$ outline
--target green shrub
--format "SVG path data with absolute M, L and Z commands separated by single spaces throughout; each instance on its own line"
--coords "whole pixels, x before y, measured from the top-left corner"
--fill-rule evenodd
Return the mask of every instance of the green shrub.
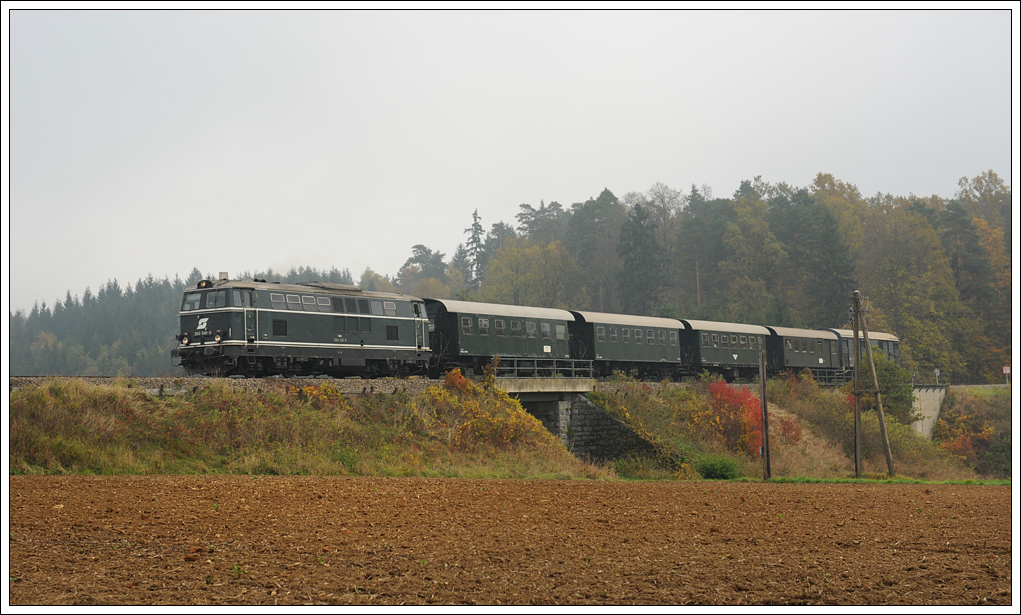
M 696 467 L 697 472 L 705 479 L 718 480 L 729 480 L 739 478 L 741 475 L 739 467 L 736 461 L 728 456 L 720 454 L 711 454 L 705 456 L 698 460 Z

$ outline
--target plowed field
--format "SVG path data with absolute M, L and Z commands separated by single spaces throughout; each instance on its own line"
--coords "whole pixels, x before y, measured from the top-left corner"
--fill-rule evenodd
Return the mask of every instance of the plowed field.
M 650 605 L 682 604 L 839 605 L 1010 605 L 1012 601 L 1011 488 L 973 485 L 884 485 L 661 482 L 657 483 L 293 477 L 14 477 L 9 478 L 9 588 L 11 605 L 203 605 L 344 604 L 367 605 L 477 604 Z

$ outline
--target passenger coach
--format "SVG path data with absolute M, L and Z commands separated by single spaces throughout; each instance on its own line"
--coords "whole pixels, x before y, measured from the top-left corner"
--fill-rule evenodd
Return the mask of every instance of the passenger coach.
M 580 311 L 570 311 L 575 318 L 569 325 L 575 357 L 592 360 L 598 376 L 605 377 L 616 371 L 641 377 L 668 378 L 680 379 L 682 363 L 679 332 L 684 326 L 676 319 Z

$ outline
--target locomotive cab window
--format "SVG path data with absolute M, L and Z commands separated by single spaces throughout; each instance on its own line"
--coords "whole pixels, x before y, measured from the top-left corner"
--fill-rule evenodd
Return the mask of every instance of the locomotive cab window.
M 396 303 L 392 301 L 384 301 L 383 304 L 384 312 L 386 316 L 393 317 L 397 315 Z M 415 306 L 417 312 L 417 303 Z
M 198 291 L 193 293 L 189 293 L 185 295 L 181 311 L 190 311 L 199 309 L 202 295 Z
M 209 292 L 206 296 L 206 308 L 218 308 L 226 306 L 226 292 L 221 290 L 222 291 Z

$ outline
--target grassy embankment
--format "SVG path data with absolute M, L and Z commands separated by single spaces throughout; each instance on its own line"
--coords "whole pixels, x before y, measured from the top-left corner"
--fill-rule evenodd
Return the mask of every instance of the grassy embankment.
M 497 389 L 453 374 L 422 392 L 344 396 L 327 382 L 288 391 L 250 392 L 215 383 L 186 395 L 155 397 L 123 380 L 113 385 L 90 385 L 78 380 L 55 379 L 10 393 L 10 469 L 15 474 L 197 474 L 366 475 L 485 478 L 634 479 L 762 478 L 762 467 L 758 452 L 761 441 L 757 399 L 746 390 L 710 380 L 659 388 L 621 378 L 611 392 L 591 394 L 592 400 L 655 444 L 660 454 L 653 457 L 629 457 L 600 468 L 576 459 L 513 399 Z M 770 381 L 772 474 L 774 478 L 843 479 L 853 476 L 852 423 L 846 396 L 802 379 Z M 964 412 L 954 423 L 956 438 L 931 444 L 898 422 L 888 426 L 898 476 L 928 480 L 973 480 L 982 477 L 1004 477 L 981 464 L 988 456 L 970 435 L 975 413 Z M 875 413 L 865 413 L 865 468 L 870 478 L 886 478 Z M 1000 443 L 1004 437 L 997 427 L 978 421 L 979 440 Z M 1003 399 L 991 396 L 995 401 L 983 407 L 989 416 L 1000 416 Z M 961 443 L 971 443 L 971 458 L 962 452 Z M 1006 396 L 1008 452 L 1010 404 Z

